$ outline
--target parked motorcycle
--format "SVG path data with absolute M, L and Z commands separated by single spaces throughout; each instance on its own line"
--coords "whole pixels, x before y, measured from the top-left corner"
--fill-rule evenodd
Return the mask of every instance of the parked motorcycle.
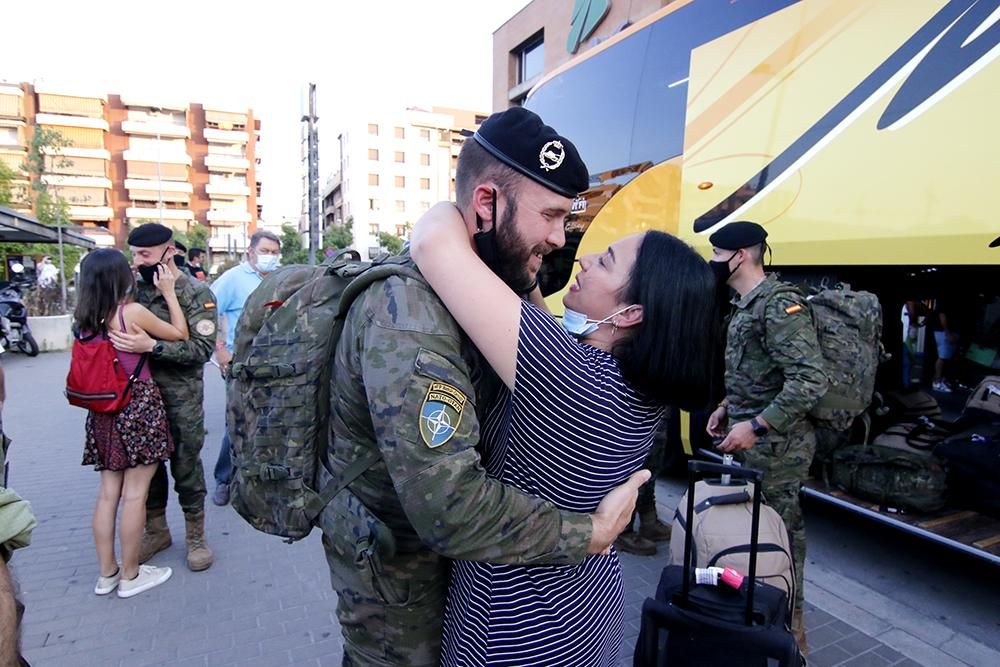
M 22 297 L 22 290 L 31 283 L 30 279 L 21 279 L 22 272 L 16 270 L 18 265 L 14 265 L 14 281 L 0 281 L 0 344 L 6 350 L 18 350 L 32 357 L 37 356 L 39 352 L 39 347 L 30 330 L 27 321 L 28 313 Z

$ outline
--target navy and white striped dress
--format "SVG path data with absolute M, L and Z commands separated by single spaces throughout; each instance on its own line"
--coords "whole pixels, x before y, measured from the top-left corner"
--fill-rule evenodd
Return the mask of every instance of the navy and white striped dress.
M 592 513 L 605 495 L 641 467 L 652 443 L 653 434 L 662 415 L 662 408 L 626 385 L 612 355 L 575 341 L 552 317 L 527 303 L 522 306 L 514 393 L 505 391 L 482 423 L 481 437 L 484 447 L 484 463 L 489 475 L 569 511 Z M 444 620 L 442 664 L 452 666 L 544 665 L 548 667 L 576 665 L 591 667 L 617 664 L 623 623 L 623 585 L 619 561 L 613 549 L 611 556 L 591 556 L 576 566 L 517 566 L 455 561 Z

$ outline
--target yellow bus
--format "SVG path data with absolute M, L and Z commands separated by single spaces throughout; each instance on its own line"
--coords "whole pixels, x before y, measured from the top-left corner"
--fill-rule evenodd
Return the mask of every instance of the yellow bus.
M 885 343 L 896 357 L 880 371 L 880 386 L 887 390 L 902 383 L 902 304 L 960 294 L 989 303 L 1000 295 L 1000 15 L 1000 0 L 678 0 L 544 77 L 525 104 L 576 144 L 591 171 L 591 189 L 574 203 L 565 248 L 548 257 L 539 280 L 554 312 L 559 312 L 579 255 L 602 250 L 615 238 L 650 228 L 675 234 L 708 256 L 708 235 L 731 220 L 749 219 L 767 226 L 775 269 L 791 282 L 841 281 L 877 293 L 883 306 Z M 810 482 L 805 492 L 1000 564 L 1000 521 L 971 512 L 948 511 L 931 517 L 907 516 Z M 687 454 L 699 446 L 700 425 L 686 414 L 677 422 Z

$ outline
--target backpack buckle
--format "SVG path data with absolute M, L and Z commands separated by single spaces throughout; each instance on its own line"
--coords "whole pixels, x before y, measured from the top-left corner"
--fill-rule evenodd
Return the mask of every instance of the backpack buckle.
M 286 466 L 271 464 L 262 464 L 260 467 L 259 476 L 262 480 L 271 481 L 278 481 L 288 479 L 292 477 L 292 470 Z

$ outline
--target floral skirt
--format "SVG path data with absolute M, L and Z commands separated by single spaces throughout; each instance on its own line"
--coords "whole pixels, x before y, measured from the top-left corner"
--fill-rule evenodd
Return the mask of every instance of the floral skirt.
M 86 422 L 86 439 L 82 465 L 93 465 L 96 470 L 118 471 L 137 466 L 168 460 L 174 448 L 170 433 L 164 403 L 157 385 L 151 380 L 138 380 L 133 384 L 131 400 L 120 413 L 105 413 L 89 412 Z

